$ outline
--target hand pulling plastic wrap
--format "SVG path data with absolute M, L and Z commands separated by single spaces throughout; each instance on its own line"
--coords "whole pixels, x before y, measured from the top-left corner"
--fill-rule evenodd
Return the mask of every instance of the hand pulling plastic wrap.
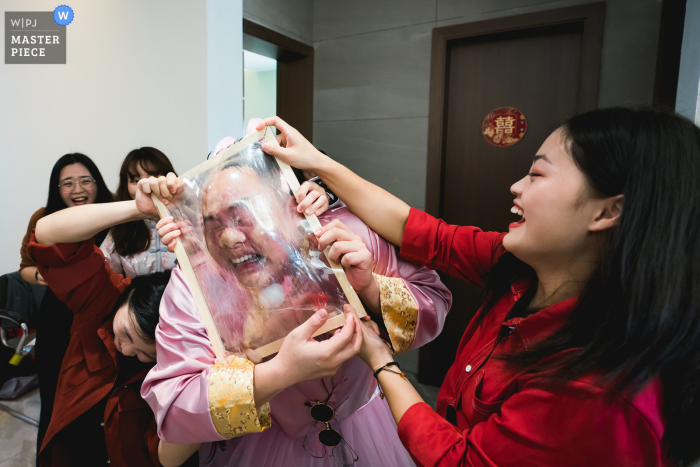
M 299 184 L 289 166 L 262 152 L 262 142 L 275 140 L 272 130 L 268 127 L 263 131 L 254 133 L 178 178 L 178 190 L 173 200 L 166 206 L 156 201 L 161 217 L 172 216 L 182 232 L 176 250 L 178 261 L 193 291 L 200 315 L 206 326 L 216 354 L 222 358 L 225 350 L 235 353 L 254 348 L 263 358 L 278 351 L 285 336 L 321 308 L 328 310 L 329 319 L 317 335 L 344 325 L 345 319 L 342 312 L 344 303 L 351 303 L 361 317 L 365 315 L 361 302 L 348 282 L 342 267 L 330 263 L 319 249 L 313 232 L 321 226 L 316 216 L 304 216 L 297 213 L 295 197 Z

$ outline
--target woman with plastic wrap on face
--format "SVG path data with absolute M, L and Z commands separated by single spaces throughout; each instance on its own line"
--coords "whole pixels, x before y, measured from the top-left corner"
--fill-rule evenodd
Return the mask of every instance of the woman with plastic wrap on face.
M 145 380 L 142 395 L 155 411 L 160 438 L 173 443 L 201 443 L 200 458 L 204 466 L 269 466 L 288 465 L 303 466 L 364 465 L 403 466 L 412 465 L 411 458 L 401 444 L 386 402 L 380 398 L 372 372 L 352 353 L 335 360 L 338 365 L 331 371 L 316 371 L 301 354 L 290 359 L 286 347 L 294 345 L 299 338 L 297 330 L 286 338 L 279 355 L 258 364 L 231 354 L 225 362 L 217 362 L 204 325 L 198 314 L 192 293 L 177 267 L 161 304 L 161 320 L 156 335 L 159 361 Z M 385 324 L 391 343 L 396 353 L 419 347 L 431 340 L 441 331 L 452 297 L 434 272 L 399 260 L 393 246 L 373 232 L 341 203 L 318 218 L 329 230 L 321 241 L 334 244 L 330 258 L 343 263 L 349 280 L 370 313 Z M 165 217 L 158 225 L 164 243 L 173 248 L 181 232 L 171 219 Z M 139 186 L 169 200 L 171 188 L 168 180 L 152 179 Z M 310 332 L 303 336 L 311 347 L 319 343 L 310 338 L 312 331 L 321 327 L 329 315 L 322 309 L 305 324 Z M 297 212 L 304 212 L 311 205 L 303 201 L 304 189 L 302 184 Z

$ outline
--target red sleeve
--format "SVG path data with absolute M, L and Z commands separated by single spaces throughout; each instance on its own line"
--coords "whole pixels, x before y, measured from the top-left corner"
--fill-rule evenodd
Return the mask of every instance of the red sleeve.
M 463 466 L 519 466 L 565 465 L 569 467 L 594 465 L 604 467 L 625 465 L 634 466 L 666 465 L 663 443 L 648 421 L 629 403 L 617 401 L 614 405 L 606 403 L 603 395 L 590 396 L 590 391 L 571 391 L 567 394 L 558 394 L 526 384 L 523 390 L 506 400 L 498 411 L 472 429 L 461 432 L 453 425 L 438 415 L 425 403 L 414 404 L 404 415 L 398 424 L 398 435 L 418 466 L 444 467 Z M 586 392 L 589 397 L 581 397 Z
M 130 280 L 114 273 L 105 261 L 102 253 L 94 244 L 92 239 L 80 243 L 45 245 L 37 243 L 33 231 L 28 246 L 29 254 L 36 260 L 39 271 L 59 300 L 65 303 L 76 315 L 89 307 L 96 307 L 101 310 L 105 307 L 111 307 L 116 297 L 124 291 Z
M 411 208 L 404 232 L 400 254 L 402 258 L 425 266 L 431 269 L 446 272 L 456 277 L 470 282 L 480 287 L 484 286 L 488 272 L 496 261 L 505 251 L 501 243 L 505 233 L 485 232 L 475 227 L 465 227 L 447 224 L 443 221 L 415 208 Z

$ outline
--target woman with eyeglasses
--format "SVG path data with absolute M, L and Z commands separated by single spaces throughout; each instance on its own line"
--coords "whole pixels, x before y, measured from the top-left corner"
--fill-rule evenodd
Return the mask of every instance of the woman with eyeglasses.
M 22 242 L 20 272 L 25 281 L 35 284 L 47 285 L 28 249 L 31 234 L 40 219 L 66 208 L 97 203 L 108 203 L 113 201 L 112 193 L 108 189 L 98 168 L 88 156 L 80 153 L 69 153 L 61 157 L 55 164 L 51 172 L 46 206 L 37 210 L 31 217 L 26 234 Z M 66 306 L 51 290 L 47 288 L 36 316 L 37 328 L 35 351 L 35 362 L 39 379 L 41 406 L 37 444 L 37 455 L 51 418 L 61 364 L 69 343 L 73 314 Z M 102 242 L 107 234 L 107 229 L 95 234 L 95 242 Z
M 175 254 L 170 252 L 160 242 L 160 238 L 155 228 L 155 222 L 147 219 L 125 223 L 112 227 L 100 248 L 114 272 L 130 277 L 172 269 L 176 264 Z M 115 196 L 115 201 L 127 201 L 135 199 L 138 181 L 153 176 L 161 176 L 174 171 L 171 161 L 162 151 L 152 147 L 142 147 L 130 151 L 122 163 L 119 176 L 119 183 Z

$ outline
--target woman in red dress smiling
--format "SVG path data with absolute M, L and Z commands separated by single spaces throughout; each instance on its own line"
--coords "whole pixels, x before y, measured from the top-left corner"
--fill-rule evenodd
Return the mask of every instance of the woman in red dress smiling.
M 657 111 L 620 109 L 598 110 L 576 116 L 550 135 L 535 156 L 530 173 L 512 185 L 513 212 L 521 217 L 510 225 L 508 233 L 484 232 L 477 228 L 450 225 L 411 207 L 318 152 L 298 132 L 276 117 L 260 123 L 280 128 L 279 143 L 263 149 L 299 169 L 312 170 L 372 229 L 401 248 L 401 257 L 449 273 L 486 289 L 486 302 L 467 328 L 438 397 L 436 414 L 397 370 L 390 352 L 367 322 L 361 356 L 375 372 L 397 422 L 400 437 L 419 466 L 488 465 L 594 465 L 598 466 L 667 465 L 690 462 L 700 456 L 700 396 L 700 220 L 700 129 L 686 119 Z

